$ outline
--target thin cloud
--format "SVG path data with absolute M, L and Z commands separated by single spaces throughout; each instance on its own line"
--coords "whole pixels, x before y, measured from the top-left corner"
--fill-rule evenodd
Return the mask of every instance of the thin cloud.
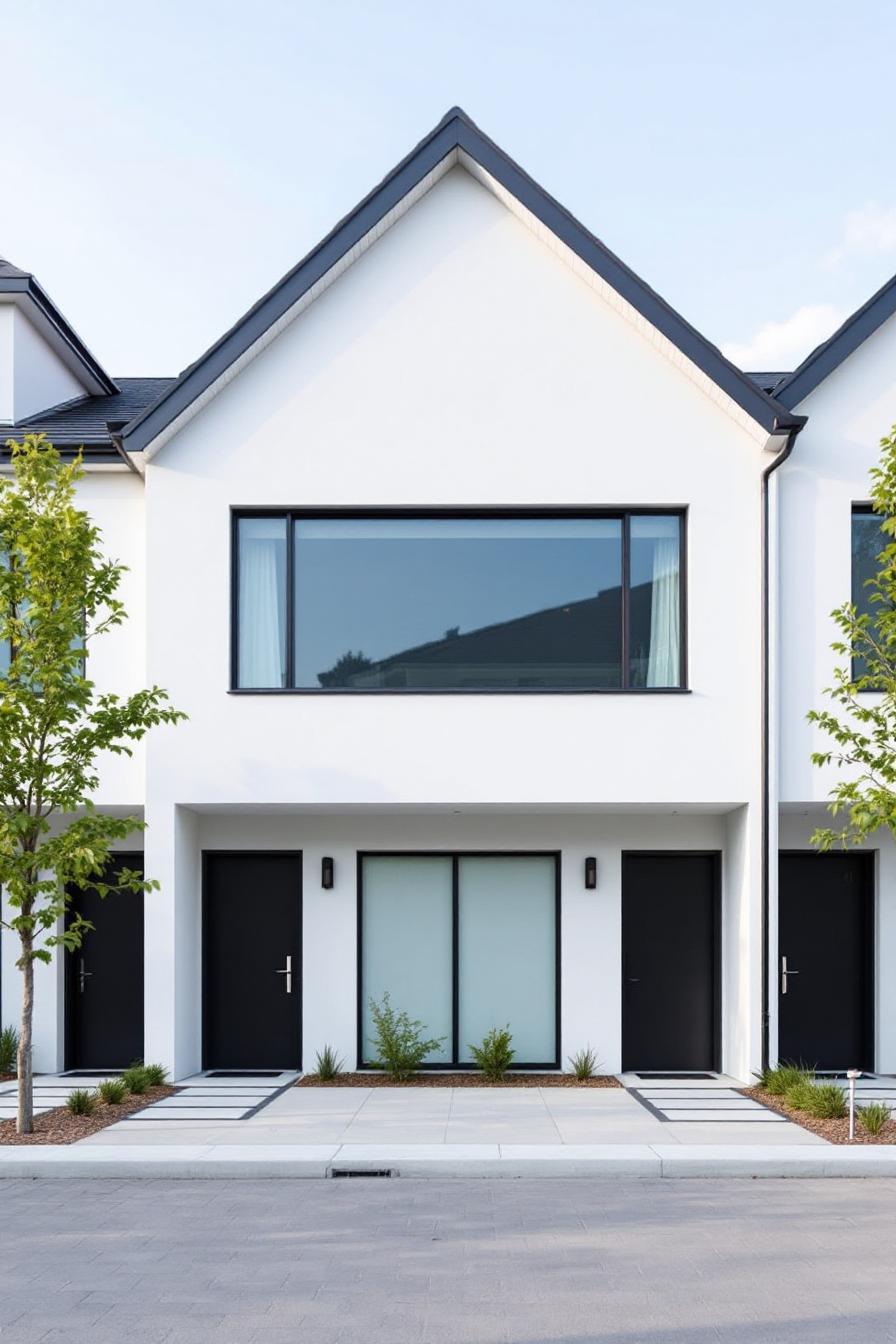
M 765 322 L 746 342 L 729 342 L 722 345 L 723 354 L 740 368 L 755 371 L 791 371 L 821 342 L 827 339 L 843 320 L 843 313 L 832 304 L 803 305 L 785 320 Z
M 834 269 L 850 256 L 877 256 L 896 253 L 896 206 L 882 207 L 872 202 L 860 208 L 847 212 L 844 223 L 842 241 L 823 256 L 823 265 L 828 269 Z

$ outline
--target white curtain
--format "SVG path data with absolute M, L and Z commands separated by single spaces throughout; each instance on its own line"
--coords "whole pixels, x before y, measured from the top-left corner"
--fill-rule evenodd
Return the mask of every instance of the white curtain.
M 679 544 L 677 538 L 658 538 L 654 546 L 650 643 L 646 683 L 648 687 L 670 687 L 679 685 L 680 667 L 680 616 L 678 563 L 679 559 Z
M 285 617 L 278 574 L 277 553 L 280 539 L 242 537 L 239 564 L 239 683 L 241 687 L 278 688 L 284 685 Z

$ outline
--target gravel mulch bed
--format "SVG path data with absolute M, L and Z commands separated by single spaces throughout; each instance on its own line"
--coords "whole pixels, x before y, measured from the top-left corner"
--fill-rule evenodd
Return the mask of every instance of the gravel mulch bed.
M 66 1107 L 60 1107 L 34 1117 L 34 1133 L 28 1135 L 17 1135 L 14 1119 L 0 1121 L 0 1145 L 42 1145 L 74 1143 L 142 1109 L 152 1103 L 173 1094 L 177 1089 L 167 1084 L 150 1088 L 140 1096 L 129 1095 L 121 1104 L 113 1105 L 99 1101 L 93 1114 L 89 1116 L 71 1115 Z
M 16 1078 L 16 1074 L 6 1074 L 0 1073 L 0 1082 L 5 1082 L 12 1081 Z
M 815 1118 L 788 1105 L 781 1097 L 774 1095 L 757 1086 L 738 1090 L 744 1095 L 757 1101 L 800 1126 L 834 1144 L 850 1145 L 848 1134 L 849 1118 L 831 1119 Z M 865 1131 L 857 1114 L 856 1121 L 856 1134 L 852 1144 L 873 1145 L 896 1144 L 896 1121 L 892 1117 L 878 1135 L 873 1136 Z
M 501 1087 L 506 1088 L 532 1087 L 621 1088 L 622 1084 L 613 1075 L 600 1075 L 581 1081 L 571 1074 L 549 1073 L 512 1073 L 501 1083 L 491 1082 L 477 1072 L 435 1073 L 421 1073 L 406 1082 L 396 1082 L 381 1072 L 342 1072 L 332 1080 L 324 1081 L 313 1075 L 307 1075 L 298 1080 L 296 1087 L 400 1087 L 461 1088 Z

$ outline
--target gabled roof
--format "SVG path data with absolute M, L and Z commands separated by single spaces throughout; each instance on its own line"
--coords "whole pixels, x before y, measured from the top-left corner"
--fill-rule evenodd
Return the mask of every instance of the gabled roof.
M 548 229 L 768 433 L 781 433 L 802 423 L 734 365 L 529 176 L 470 120 L 460 108 L 452 108 L 427 137 L 344 219 L 315 248 L 191 366 L 186 369 L 158 402 L 124 427 L 122 445 L 131 452 L 146 448 L 215 384 L 301 300 L 417 188 L 446 160 L 456 161 L 459 153 L 472 161 Z
M 124 424 L 133 419 L 159 398 L 176 380 L 172 377 L 130 377 L 116 379 L 118 391 L 110 395 L 83 397 L 35 414 L 0 431 L 0 443 L 9 438 L 21 441 L 28 434 L 45 433 L 54 446 L 65 454 L 83 448 L 87 457 L 109 456 L 120 457 L 112 436 L 120 431 Z
M 11 295 L 12 301 L 23 306 L 41 333 L 57 351 L 65 362 L 77 370 L 77 375 L 91 393 L 112 395 L 119 391 L 117 387 L 37 281 L 33 275 L 20 269 L 7 260 L 0 258 L 0 295 Z
M 852 314 L 832 336 L 813 350 L 809 355 L 775 390 L 775 395 L 788 409 L 798 405 L 890 317 L 896 312 L 896 275 L 881 287 L 868 301 Z

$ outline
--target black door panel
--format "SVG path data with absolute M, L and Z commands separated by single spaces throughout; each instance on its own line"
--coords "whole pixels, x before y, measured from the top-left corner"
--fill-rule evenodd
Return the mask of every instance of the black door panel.
M 206 853 L 203 901 L 204 956 L 203 963 L 204 1067 L 219 1069 L 294 1069 L 300 1067 L 301 973 L 301 857 L 293 853 L 244 853 Z
M 873 858 L 872 854 L 781 853 L 779 871 L 779 958 L 777 970 L 779 1014 L 778 1057 L 783 1061 L 801 1062 L 821 1070 L 873 1069 Z
M 70 1069 L 120 1069 L 143 1057 L 144 1019 L 144 894 L 121 891 L 102 898 L 93 887 L 83 890 L 71 889 L 70 911 L 90 921 L 94 928 L 84 934 L 81 948 L 65 954 L 66 998 L 66 1067 Z M 118 854 L 113 861 L 113 868 L 127 867 L 143 873 L 143 854 Z
M 685 853 L 643 854 L 623 855 L 622 902 L 623 991 L 623 1070 L 704 1071 L 718 1069 L 718 926 L 719 922 L 718 855 Z

